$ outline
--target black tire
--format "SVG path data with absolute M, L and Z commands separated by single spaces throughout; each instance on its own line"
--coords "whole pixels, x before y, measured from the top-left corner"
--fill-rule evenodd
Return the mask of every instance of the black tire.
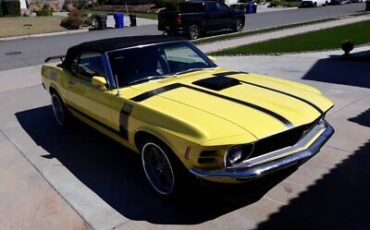
M 148 182 L 151 186 L 157 193 L 159 195 L 164 198 L 172 198 L 180 194 L 184 187 L 186 179 L 190 176 L 186 169 L 182 163 L 168 146 L 163 143 L 157 139 L 149 137 L 142 141 L 141 150 L 141 157 L 143 169 Z
M 234 30 L 236 32 L 240 32 L 242 31 L 244 27 L 244 23 L 242 19 L 238 19 L 235 21 L 235 25 Z
M 166 32 L 167 36 L 175 36 L 175 33 L 173 31 L 169 30 L 167 31 Z
M 54 91 L 52 91 L 51 94 L 51 103 L 54 117 L 57 124 L 61 127 L 67 127 L 70 121 L 71 117 L 71 116 L 63 101 L 59 95 Z
M 201 35 L 201 30 L 199 26 L 195 25 L 191 25 L 190 27 L 189 25 L 188 32 L 188 38 L 192 40 L 198 39 Z

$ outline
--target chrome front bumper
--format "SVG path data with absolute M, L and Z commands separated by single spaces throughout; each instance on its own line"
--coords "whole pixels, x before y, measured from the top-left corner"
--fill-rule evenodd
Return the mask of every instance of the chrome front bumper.
M 250 159 L 248 159 L 232 167 L 216 170 L 207 170 L 194 168 L 190 168 L 189 171 L 193 174 L 204 179 L 211 178 L 230 178 L 240 180 L 247 180 L 257 178 L 294 165 L 299 166 L 319 152 L 321 148 L 334 133 L 334 129 L 325 120 L 315 126 L 293 146 L 281 149 Z

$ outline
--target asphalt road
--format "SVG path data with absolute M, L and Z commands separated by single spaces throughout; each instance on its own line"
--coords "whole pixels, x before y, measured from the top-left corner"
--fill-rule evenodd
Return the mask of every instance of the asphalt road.
M 113 37 L 123 36 L 144 35 L 149 35 L 162 34 L 156 29 L 156 25 L 148 25 L 134 28 L 126 28 L 123 30 L 117 30 L 95 31 L 87 33 L 72 34 L 60 36 L 44 37 L 0 42 L 0 70 L 4 70 L 28 66 L 40 64 L 49 56 L 64 54 L 69 47 L 84 41 Z M 252 15 L 247 15 L 245 30 L 252 30 L 269 27 L 320 19 L 344 16 L 353 14 L 362 11 L 366 8 L 363 2 L 358 4 L 354 4 L 338 6 L 332 6 L 317 8 L 312 8 L 269 12 Z

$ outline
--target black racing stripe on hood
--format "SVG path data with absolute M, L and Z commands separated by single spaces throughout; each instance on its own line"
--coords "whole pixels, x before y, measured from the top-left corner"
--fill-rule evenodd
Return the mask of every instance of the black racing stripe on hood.
M 211 91 L 191 86 L 178 83 L 173 84 L 169 85 L 153 90 L 149 91 L 139 95 L 132 98 L 130 99 L 136 102 L 140 102 L 145 100 L 149 98 L 165 92 L 182 87 L 194 90 L 200 92 L 204 93 L 220 98 L 249 107 L 262 112 L 271 116 L 278 120 L 288 127 L 288 128 L 293 127 L 293 124 L 288 120 L 282 116 L 272 111 L 257 105 L 237 99 L 230 97 L 218 94 Z
M 317 106 L 311 102 L 307 100 L 292 94 L 282 91 L 268 87 L 254 83 L 243 80 L 236 79 L 240 81 L 239 82 L 261 88 L 272 91 L 278 93 L 294 98 L 303 102 L 309 105 L 319 112 L 321 115 L 325 113 Z M 227 72 L 216 74 L 213 75 L 218 76 L 222 76 L 226 77 L 232 75 L 240 74 L 242 73 L 247 74 L 249 73 L 241 72 L 229 71 L 231 72 Z M 233 79 L 235 79 L 234 77 Z

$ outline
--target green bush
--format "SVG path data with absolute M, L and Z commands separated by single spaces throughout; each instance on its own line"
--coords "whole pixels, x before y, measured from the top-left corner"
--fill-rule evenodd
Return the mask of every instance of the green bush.
M 36 12 L 36 16 L 52 16 L 52 12 L 53 11 L 44 9 Z
M 87 23 L 87 16 L 88 16 L 86 12 L 70 12 L 67 18 L 65 18 L 62 20 L 60 25 L 68 29 L 78 29 L 83 25 Z
M 20 16 L 20 2 L 17 0 L 3 0 L 2 4 L 1 4 L 3 12 L 3 15 L 8 16 Z
M 3 12 L 2 7 L 3 9 L 2 4 L 2 0 L 0 0 L 0 17 L 4 16 L 3 15 Z
M 179 4 L 185 0 L 157 0 L 157 4 L 158 6 L 165 7 L 167 11 L 175 11 L 179 10 Z
M 280 6 L 285 7 L 297 7 L 301 4 L 300 3 L 299 1 L 287 0 L 272 0 L 269 5 L 269 7 L 276 7 Z

